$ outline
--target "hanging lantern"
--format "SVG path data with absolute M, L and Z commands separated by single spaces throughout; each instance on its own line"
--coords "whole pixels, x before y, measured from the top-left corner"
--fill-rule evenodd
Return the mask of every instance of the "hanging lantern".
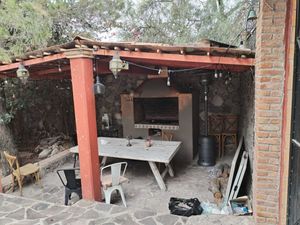
M 94 85 L 94 94 L 98 94 L 103 95 L 105 92 L 105 87 L 100 81 L 100 79 L 98 75 L 96 77 L 96 83 Z
M 20 64 L 17 71 L 16 70 L 17 76 L 21 81 L 23 84 L 27 84 L 26 83 L 29 77 L 29 71 L 25 68 L 23 64 Z
M 255 11 L 253 7 L 249 10 L 247 18 L 247 21 L 252 21 L 257 19 L 257 16 Z
M 117 78 L 117 74 L 122 70 L 128 70 L 129 68 L 129 67 L 128 63 L 121 60 L 118 52 L 115 52 L 114 56 L 113 56 L 112 60 L 110 60 L 109 64 L 109 68 L 113 74 L 115 78 Z

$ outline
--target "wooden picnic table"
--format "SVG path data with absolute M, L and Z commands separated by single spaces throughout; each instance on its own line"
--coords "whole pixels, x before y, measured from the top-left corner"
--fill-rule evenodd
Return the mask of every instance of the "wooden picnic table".
M 103 157 L 102 163 L 105 164 L 107 157 L 127 159 L 134 160 L 146 161 L 149 165 L 160 188 L 160 189 L 165 190 L 167 189 L 165 184 L 163 180 L 167 173 L 172 177 L 174 176 L 174 172 L 170 164 L 171 161 L 182 145 L 180 141 L 166 141 L 152 140 L 152 147 L 146 147 L 145 140 L 139 139 L 134 139 L 130 140 L 131 146 L 127 146 L 128 140 L 124 138 L 120 138 L 98 137 L 98 148 L 99 156 Z M 164 171 L 160 173 L 157 167 L 156 163 L 163 163 L 166 167 Z M 73 146 L 75 147 L 70 148 L 70 152 L 78 154 L 78 146 Z

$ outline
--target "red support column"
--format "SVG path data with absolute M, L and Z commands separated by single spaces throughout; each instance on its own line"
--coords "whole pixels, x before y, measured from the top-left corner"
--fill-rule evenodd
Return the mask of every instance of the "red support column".
M 93 90 L 93 64 L 92 60 L 93 56 L 91 51 L 88 49 L 73 49 L 65 53 L 70 60 L 70 65 L 72 82 L 74 105 L 76 124 L 80 164 L 80 172 L 82 188 L 83 199 L 100 201 L 101 197 L 100 184 L 100 174 L 98 153 L 97 132 L 95 102 L 95 98 Z

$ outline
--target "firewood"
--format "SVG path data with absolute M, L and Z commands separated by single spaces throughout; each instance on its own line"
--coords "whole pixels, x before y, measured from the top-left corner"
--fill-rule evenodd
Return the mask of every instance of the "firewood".
M 221 177 L 219 178 L 218 178 L 220 186 L 220 190 L 223 196 L 225 195 L 227 187 L 228 181 L 228 177 Z
M 210 180 L 209 187 L 209 191 L 211 191 L 212 192 L 215 199 L 218 200 L 222 198 L 222 194 L 220 190 L 220 182 L 218 178 L 214 178 Z
M 229 177 L 230 171 L 230 166 L 227 164 L 223 164 L 223 168 L 222 177 L 225 178 Z
M 218 177 L 222 176 L 223 170 L 223 165 L 221 164 L 216 167 L 214 167 L 213 172 L 213 176 L 214 178 L 218 178 Z

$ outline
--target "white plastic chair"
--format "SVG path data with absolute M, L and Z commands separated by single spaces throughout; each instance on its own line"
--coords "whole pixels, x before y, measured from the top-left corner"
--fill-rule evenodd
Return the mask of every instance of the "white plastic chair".
M 124 177 L 125 172 L 127 167 L 127 162 L 119 162 L 121 163 L 116 163 L 106 166 L 101 169 L 101 177 L 102 185 L 105 197 L 105 200 L 106 204 L 110 204 L 111 197 L 112 191 L 116 190 L 120 193 L 124 206 L 127 207 L 123 190 L 121 184 L 128 181 L 128 179 Z M 103 171 L 108 169 L 110 168 L 111 170 L 111 174 L 109 175 L 103 175 Z M 123 166 L 123 171 L 122 169 Z

